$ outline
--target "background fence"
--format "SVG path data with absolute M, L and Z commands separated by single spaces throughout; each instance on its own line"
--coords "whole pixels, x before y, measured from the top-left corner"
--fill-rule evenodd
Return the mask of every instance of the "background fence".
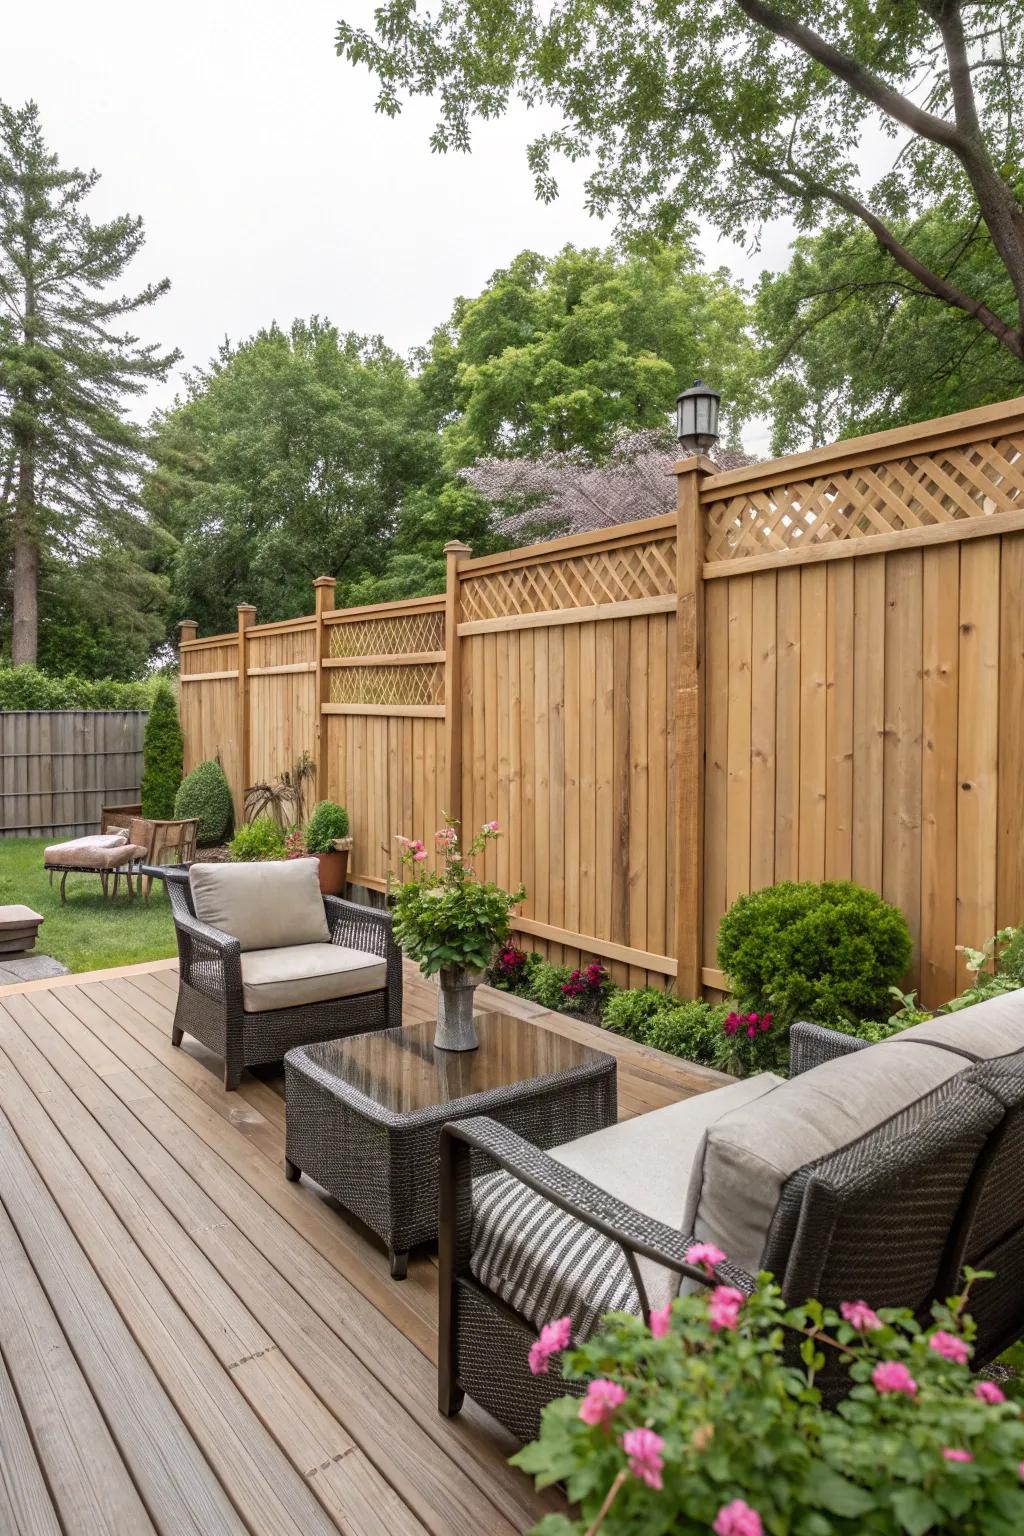
M 475 560 L 462 545 L 449 546 L 446 594 L 356 610 L 334 610 L 334 582 L 319 578 L 314 615 L 264 626 L 243 606 L 237 634 L 201 639 L 182 626 L 182 707 L 187 766 L 219 754 L 237 798 L 254 779 L 276 776 L 306 750 L 318 763 L 318 791 L 346 804 L 353 820 L 353 880 L 380 890 L 397 834 L 430 837 L 446 809 L 472 827 L 495 817 L 505 834 L 487 853 L 487 875 L 529 889 L 519 926 L 537 947 L 566 962 L 600 954 L 630 984 L 675 979 L 681 993 L 723 985 L 714 958 L 719 917 L 737 894 L 786 878 L 853 877 L 903 908 L 915 939 L 914 981 L 928 1002 L 944 1001 L 964 978 L 955 945 L 980 943 L 999 925 L 1024 918 L 1024 399 L 721 474 L 700 458 L 678 464 L 678 513 Z
M 103 804 L 138 802 L 142 770 L 142 746 L 147 715 L 145 711 L 0 711 L 0 836 L 48 836 L 62 839 L 98 831 Z

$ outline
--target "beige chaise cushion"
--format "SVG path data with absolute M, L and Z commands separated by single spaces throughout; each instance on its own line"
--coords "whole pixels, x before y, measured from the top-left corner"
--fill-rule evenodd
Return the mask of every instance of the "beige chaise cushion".
M 849 1144 L 911 1106 L 970 1064 L 962 1057 L 934 1046 L 891 1040 L 824 1063 L 714 1120 L 693 1163 L 682 1225 L 700 1240 L 714 1242 L 734 1261 L 754 1275 L 759 1271 L 770 1225 L 784 1184 L 799 1168 Z
M 87 871 L 116 870 L 145 856 L 145 847 L 128 843 L 126 833 L 91 835 L 47 847 L 44 851 L 44 868 L 79 869 Z
M 387 980 L 387 965 L 379 956 L 324 942 L 299 944 L 244 952 L 241 959 L 244 1008 L 250 1013 L 311 1004 L 383 989 Z
M 951 1014 L 914 1026 L 891 1037 L 887 1045 L 909 1041 L 934 1045 L 960 1053 L 972 1060 L 988 1060 L 1024 1050 L 1024 988 L 968 1007 Z
M 318 877 L 318 862 L 312 858 L 283 861 L 228 864 L 193 864 L 188 875 L 196 914 L 201 921 L 238 939 L 243 952 L 310 944 L 328 944 L 330 935 Z

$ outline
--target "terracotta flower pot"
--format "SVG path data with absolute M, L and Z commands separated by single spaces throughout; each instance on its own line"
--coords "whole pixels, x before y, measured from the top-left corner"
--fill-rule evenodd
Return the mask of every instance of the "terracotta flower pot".
M 319 886 L 322 894 L 339 896 L 343 895 L 347 879 L 347 873 L 351 838 L 336 840 L 335 848 L 327 853 L 318 853 L 314 855 L 318 860 Z

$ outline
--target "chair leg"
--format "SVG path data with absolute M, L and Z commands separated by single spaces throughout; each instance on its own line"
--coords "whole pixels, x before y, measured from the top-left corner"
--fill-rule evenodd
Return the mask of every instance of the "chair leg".
M 397 1252 L 389 1247 L 388 1252 L 390 1273 L 392 1278 L 396 1280 L 403 1280 L 407 1277 L 408 1269 L 408 1251 Z
M 120 874 L 120 870 L 115 870 L 113 876 L 113 882 L 112 897 L 116 902 Z
M 106 902 L 109 896 L 109 891 L 108 872 L 104 870 L 100 874 L 103 897 Z
M 144 904 L 148 907 L 152 881 L 152 877 L 140 875 Z
M 291 1182 L 296 1182 L 300 1179 L 301 1173 L 301 1169 L 295 1164 L 285 1157 L 284 1162 L 284 1168 L 286 1179 Z
M 171 1041 L 172 1047 L 180 1047 L 184 1032 L 182 1028 L 178 1027 L 177 1025 L 173 1025 L 171 1031 Z
M 59 892 L 61 905 L 66 905 L 66 883 L 68 871 L 62 871 Z
M 225 1059 L 223 1082 L 226 1091 L 234 1091 L 238 1088 L 242 1072 L 241 1066 L 230 1063 Z

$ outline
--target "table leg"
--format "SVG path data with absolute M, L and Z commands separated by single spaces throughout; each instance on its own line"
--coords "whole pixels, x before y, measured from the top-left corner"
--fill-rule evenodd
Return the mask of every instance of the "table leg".
M 389 1247 L 388 1252 L 391 1277 L 396 1280 L 402 1280 L 407 1277 L 408 1267 L 408 1252 L 396 1252 Z

